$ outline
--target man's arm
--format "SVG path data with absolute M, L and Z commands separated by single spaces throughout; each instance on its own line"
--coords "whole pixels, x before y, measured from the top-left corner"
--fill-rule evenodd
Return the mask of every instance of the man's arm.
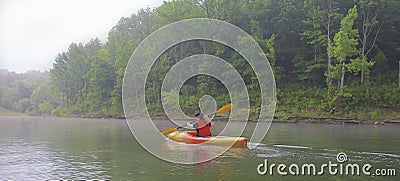
M 195 129 L 197 129 L 199 127 L 198 123 L 194 123 L 194 124 L 189 123 L 187 124 L 190 128 L 191 127 Z
M 212 122 L 211 118 L 209 118 L 206 114 L 204 117 L 205 121 L 209 124 L 206 125 L 213 126 L 214 124 L 214 122 Z

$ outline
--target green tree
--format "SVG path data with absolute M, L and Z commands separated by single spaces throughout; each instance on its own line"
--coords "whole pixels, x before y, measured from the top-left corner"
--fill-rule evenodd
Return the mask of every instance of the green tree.
M 53 109 L 54 109 L 54 107 L 50 101 L 45 101 L 43 102 L 38 105 L 38 109 L 41 114 L 49 115 L 51 114 Z
M 385 11 L 386 6 L 384 6 L 385 0 L 359 0 L 357 3 L 360 10 L 359 23 L 360 21 L 360 32 L 361 36 L 359 37 L 359 41 L 361 45 L 361 54 L 363 58 L 359 62 L 361 65 L 361 74 L 360 79 L 362 85 L 364 81 L 364 73 L 367 69 L 369 64 L 366 60 L 368 55 L 375 46 L 375 44 L 384 22 L 378 20 L 379 14 Z
M 58 54 L 56 58 L 55 59 L 55 63 L 53 63 L 53 67 L 50 72 L 51 76 L 51 81 L 50 83 L 55 91 L 54 92 L 57 98 L 57 102 L 61 103 L 60 104 L 68 109 L 70 100 L 69 97 L 69 89 L 70 81 L 67 76 L 67 66 L 66 61 L 68 60 L 67 53 L 63 52 L 63 53 Z
M 308 40 L 308 44 L 312 45 L 313 49 L 313 55 L 312 59 L 305 62 L 301 61 L 297 61 L 300 68 L 300 73 L 306 73 L 299 79 L 311 79 L 316 76 L 309 73 L 315 72 L 319 72 L 323 68 L 327 71 L 328 77 L 328 86 L 331 86 L 332 82 L 331 78 L 331 69 L 327 68 L 332 65 L 332 58 L 328 51 L 328 42 L 330 42 L 335 31 L 337 31 L 335 28 L 339 22 L 338 20 L 340 16 L 338 2 L 331 0 L 326 1 L 316 0 L 304 0 L 303 12 L 304 10 L 307 19 L 302 21 L 305 25 L 305 29 L 300 34 L 303 39 Z M 323 66 L 323 63 L 326 59 L 326 66 Z M 299 58 L 304 59 L 304 56 Z
M 155 24 L 155 12 L 148 8 L 139 10 L 137 14 L 132 14 L 131 17 L 125 18 L 121 18 L 117 24 L 111 30 L 108 35 L 108 40 L 104 48 L 109 52 L 110 56 L 110 63 L 112 63 L 115 76 L 114 81 L 114 87 L 111 93 L 111 98 L 112 110 L 113 114 L 123 114 L 122 103 L 122 82 L 126 66 L 136 46 L 148 35 L 152 32 Z
M 374 77 L 375 75 L 379 85 L 381 82 L 381 80 L 387 80 L 385 81 L 389 80 L 385 78 L 387 75 L 389 70 L 389 66 L 387 62 L 387 58 L 384 53 L 383 51 L 379 50 L 378 52 L 373 59 L 374 62 L 376 62 L 372 70 Z
M 24 98 L 22 99 L 21 99 L 14 103 L 14 107 L 15 107 L 17 111 L 22 112 L 28 112 L 30 111 L 31 103 L 30 105 L 30 100 L 28 98 Z
M 104 49 L 99 49 L 93 57 L 92 67 L 90 71 L 91 76 L 90 77 L 91 90 L 88 96 L 88 103 L 90 106 L 91 111 L 97 111 L 100 109 L 107 110 L 107 112 L 111 111 L 111 107 L 112 103 L 111 98 L 115 80 L 115 71 L 112 62 L 109 61 L 110 54 Z
M 47 82 L 43 82 L 43 84 L 39 86 L 34 90 L 29 99 L 30 101 L 31 107 L 31 111 L 36 113 L 40 113 L 39 110 L 39 105 L 44 102 L 49 102 L 51 105 L 50 101 L 52 100 L 52 94 L 48 85 Z M 51 113 L 51 110 L 50 111 Z
M 336 108 L 340 99 L 344 94 L 344 82 L 345 78 L 346 70 L 349 70 L 355 73 L 360 71 L 360 66 L 367 66 L 365 62 L 365 57 L 361 56 L 359 51 L 357 48 L 358 44 L 357 37 L 358 39 L 358 33 L 357 29 L 353 29 L 354 22 L 358 15 L 357 12 L 357 7 L 355 4 L 354 7 L 348 10 L 348 14 L 341 20 L 339 32 L 336 33 L 332 42 L 329 43 L 329 54 L 338 61 L 336 65 L 330 67 L 332 73 L 332 77 L 327 77 L 337 80 L 337 90 L 328 90 L 333 92 L 334 97 L 331 97 L 331 104 L 336 101 Z

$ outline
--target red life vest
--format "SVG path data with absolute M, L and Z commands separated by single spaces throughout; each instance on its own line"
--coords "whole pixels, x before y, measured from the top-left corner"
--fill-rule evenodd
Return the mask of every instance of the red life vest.
M 199 119 L 198 122 L 197 120 L 198 126 L 200 128 L 196 129 L 197 133 L 197 137 L 198 136 L 202 137 L 211 136 L 211 132 L 210 127 L 211 127 L 211 123 L 208 123 L 206 126 L 206 122 L 203 120 Z

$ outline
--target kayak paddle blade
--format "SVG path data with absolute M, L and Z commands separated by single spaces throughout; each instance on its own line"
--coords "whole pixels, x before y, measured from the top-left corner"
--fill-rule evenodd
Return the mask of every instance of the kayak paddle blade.
M 165 130 L 164 129 L 161 133 L 164 135 L 167 135 L 171 133 L 176 131 L 178 129 L 176 128 L 169 128 Z
M 218 109 L 216 113 L 220 114 L 223 113 L 224 113 L 232 109 L 232 103 L 228 103 L 230 104 L 225 105 L 219 109 Z

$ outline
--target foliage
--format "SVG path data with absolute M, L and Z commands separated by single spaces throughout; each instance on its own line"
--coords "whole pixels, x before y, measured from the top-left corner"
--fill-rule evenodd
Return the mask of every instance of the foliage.
M 400 54 L 400 22 L 397 17 L 400 12 L 400 3 L 392 0 L 346 0 L 338 2 L 333 0 L 257 0 L 253 1 L 209 0 L 178 0 L 166 2 L 155 9 L 142 9 L 128 17 L 122 17 L 108 33 L 107 41 L 103 42 L 95 38 L 86 43 L 71 43 L 67 50 L 58 54 L 50 71 L 50 79 L 48 73 L 40 74 L 33 72 L 25 74 L 6 73 L 0 77 L 0 105 L 6 109 L 17 110 L 34 114 L 50 114 L 60 116 L 90 116 L 123 115 L 122 102 L 122 82 L 126 65 L 136 46 L 152 32 L 170 23 L 189 18 L 212 18 L 226 21 L 243 29 L 251 35 L 263 50 L 273 69 L 278 87 L 278 115 L 329 115 L 333 107 L 337 109 L 336 113 L 366 119 L 358 115 L 366 111 L 373 111 L 370 115 L 375 118 L 382 113 L 381 109 L 399 111 L 399 89 L 397 85 L 398 58 Z M 189 56 L 202 53 L 215 55 L 225 60 L 238 70 L 243 78 L 249 93 L 252 114 L 256 114 L 261 104 L 259 84 L 252 68 L 237 52 L 219 43 L 201 40 L 195 40 L 178 44 L 170 48 L 159 57 L 151 69 L 146 86 L 146 102 L 150 111 L 156 114 L 163 112 L 161 101 L 161 84 L 164 77 L 174 64 Z M 213 95 L 218 107 L 231 101 L 224 84 L 209 76 L 201 75 L 187 80 L 179 92 L 179 102 L 182 109 L 190 115 L 198 108 L 199 99 L 205 95 Z
M 346 93 L 344 89 L 347 87 L 344 85 L 346 70 L 355 74 L 362 71 L 363 76 L 364 74 L 364 70 L 366 70 L 374 64 L 374 62 L 368 62 L 366 57 L 361 53 L 357 47 L 358 43 L 357 39 L 359 36 L 357 29 L 353 29 L 353 26 L 358 15 L 357 11 L 357 7 L 355 4 L 352 8 L 348 10 L 348 14 L 341 20 L 340 25 L 340 30 L 336 33 L 332 42 L 328 42 L 328 53 L 338 61 L 335 65 L 329 67 L 331 70 L 331 77 L 327 78 L 335 80 L 338 82 L 336 90 L 330 90 L 334 87 L 329 87 L 329 92 L 332 93 L 333 91 L 333 95 L 329 95 L 331 107 L 332 106 L 338 107 L 339 100 L 343 97 L 349 97 L 353 95 Z
M 292 113 L 301 113 L 305 110 L 314 111 L 322 114 L 329 113 L 331 107 L 336 103 L 344 112 L 360 108 L 360 105 L 368 105 L 379 102 L 377 98 L 371 101 L 376 95 L 361 91 L 355 93 L 355 90 L 362 89 L 364 85 L 357 85 L 354 78 L 360 74 L 368 76 L 371 68 L 374 76 L 395 70 L 380 63 L 374 67 L 374 61 L 386 61 L 392 59 L 374 58 L 368 57 L 363 46 L 378 47 L 382 46 L 382 53 L 392 51 L 383 47 L 379 37 L 375 35 L 377 42 L 370 46 L 372 36 L 366 37 L 359 43 L 359 32 L 365 33 L 356 28 L 368 27 L 369 33 L 378 33 L 377 25 L 382 23 L 381 30 L 394 27 L 384 25 L 382 21 L 389 21 L 395 17 L 375 14 L 368 25 L 358 14 L 357 9 L 363 14 L 368 11 L 379 12 L 381 7 L 398 6 L 389 1 L 379 1 L 380 7 L 363 0 L 338 3 L 334 1 L 311 0 L 297 1 L 290 0 L 248 1 L 236 1 L 216 0 L 212 1 L 194 0 L 179 0 L 168 2 L 154 9 L 143 9 L 130 17 L 121 19 L 109 34 L 108 41 L 104 44 L 92 40 L 89 45 L 71 44 L 69 50 L 59 55 L 52 71 L 53 85 L 60 94 L 59 109 L 67 109 L 63 112 L 78 114 L 95 114 L 100 112 L 111 114 L 122 114 L 121 94 L 122 78 L 126 64 L 136 45 L 153 31 L 169 23 L 190 18 L 203 17 L 214 18 L 230 22 L 242 28 L 251 34 L 264 51 L 272 66 L 278 85 L 278 93 L 279 106 Z M 146 99 L 149 109 L 155 113 L 163 111 L 160 98 L 161 82 L 168 71 L 176 62 L 188 56 L 201 53 L 213 54 L 224 59 L 233 65 L 243 77 L 249 92 L 252 111 L 256 111 L 261 102 L 258 82 L 252 69 L 242 57 L 232 50 L 218 43 L 199 40 L 179 44 L 169 49 L 161 55 L 152 68 L 146 86 Z M 229 102 L 229 97 L 223 84 L 211 77 L 202 75 L 193 77 L 185 82 L 179 93 L 179 104 L 185 111 L 192 112 L 198 108 L 198 100 L 205 95 L 212 95 L 219 106 Z M 328 85 L 324 85 L 323 73 L 327 71 Z M 293 82 L 305 83 L 309 87 L 296 88 L 299 84 Z M 166 100 L 172 99 L 170 95 L 178 95 L 165 92 Z M 375 85 L 370 79 L 365 86 Z M 338 81 L 338 86 L 331 86 L 332 81 Z M 398 35 L 394 31 L 392 35 L 379 35 L 384 37 Z M 392 13 L 397 12 L 395 8 L 390 8 Z M 380 89 L 376 86 L 371 86 L 368 90 L 375 88 Z M 346 71 L 352 73 L 345 76 Z
M 50 101 L 43 101 L 45 102 L 39 103 L 38 108 L 41 114 L 48 115 L 49 115 L 53 112 L 52 111 L 54 108 Z
M 39 115 L 39 104 L 47 101 L 51 104 L 55 104 L 52 100 L 52 94 L 50 90 L 49 83 L 49 73 L 47 72 L 29 71 L 25 73 L 19 74 L 12 72 L 4 71 L 1 76 L 0 83 L 0 106 L 7 109 L 12 111 L 16 111 L 33 115 Z

